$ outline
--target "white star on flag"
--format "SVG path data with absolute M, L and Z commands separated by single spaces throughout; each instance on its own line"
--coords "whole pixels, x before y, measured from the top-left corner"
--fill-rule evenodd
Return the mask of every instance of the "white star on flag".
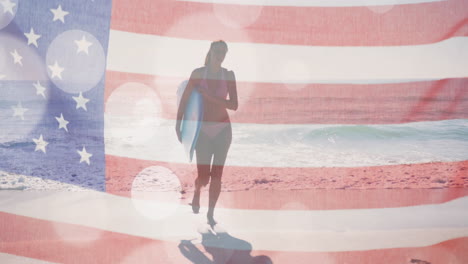
M 59 117 L 55 117 L 56 119 L 59 123 L 59 129 L 62 128 L 64 128 L 68 133 L 67 124 L 70 122 L 66 120 L 65 120 L 62 113 L 61 114 L 60 119 Z
M 90 101 L 89 99 L 85 98 L 82 96 L 82 92 L 80 92 L 78 97 L 73 97 L 73 98 L 77 103 L 76 109 L 82 108 L 86 111 L 87 111 L 86 104 L 86 103 Z
M 58 77 L 56 78 L 62 79 L 61 73 L 63 72 L 64 68 L 63 68 L 59 66 L 57 61 L 55 61 L 54 65 L 48 65 L 49 69 L 52 71 L 52 75 L 51 78 Z
M 13 57 L 14 61 L 14 64 L 18 64 L 22 66 L 22 61 L 21 61 L 23 57 L 22 56 L 18 54 L 17 50 L 15 48 L 14 52 L 10 52 L 10 53 Z
M 42 95 L 45 99 L 45 93 L 44 93 L 46 89 L 46 88 L 41 85 L 39 81 L 38 81 L 32 85 L 36 88 L 36 95 Z
M 50 9 L 50 10 L 54 15 L 53 21 L 59 20 L 63 23 L 65 22 L 64 19 L 65 16 L 69 14 L 69 12 L 62 10 L 61 4 L 60 6 L 59 4 L 58 8 L 54 9 Z
M 46 153 L 46 147 L 48 144 L 48 142 L 44 141 L 42 133 L 39 138 L 40 139 L 34 139 L 33 137 L 33 140 L 36 145 L 35 151 L 41 150 L 42 151 L 44 152 L 42 153 Z
M 18 116 L 20 116 L 23 121 L 24 119 L 24 113 L 29 110 L 27 108 L 23 108 L 21 102 L 18 102 L 18 105 L 15 107 L 14 105 L 12 108 L 14 111 L 13 117 Z
M 0 80 L 5 78 L 7 76 L 0 74 Z
M 13 12 L 13 7 L 14 7 L 17 5 L 9 0 L 5 0 L 1 2 L 0 3 L 3 7 L 3 12 L 6 13 L 8 12 L 9 13 L 12 15 L 14 15 Z
M 80 163 L 85 162 L 89 165 L 90 165 L 90 161 L 89 158 L 94 155 L 87 152 L 85 148 L 85 147 L 84 145 L 82 151 L 77 150 L 77 151 L 80 156 Z
M 35 34 L 34 30 L 32 27 L 29 33 L 25 33 L 23 34 L 27 37 L 28 41 L 28 45 L 32 44 L 37 47 L 38 47 L 37 41 L 41 36 L 42 35 Z
M 86 40 L 85 36 L 83 36 L 81 40 L 75 40 L 76 45 L 77 43 L 78 48 L 77 53 L 80 53 L 82 51 L 87 54 L 88 54 L 88 49 L 92 44 L 92 43 Z

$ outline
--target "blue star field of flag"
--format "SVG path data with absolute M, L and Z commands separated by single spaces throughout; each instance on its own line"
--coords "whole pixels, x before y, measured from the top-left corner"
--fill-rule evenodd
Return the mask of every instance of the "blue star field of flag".
M 10 0 L 0 0 L 0 173 L 12 173 L 59 181 L 97 190 L 105 191 L 104 117 L 104 86 L 111 11 L 111 1 L 104 0 L 86 1 L 62 0 L 58 1 Z

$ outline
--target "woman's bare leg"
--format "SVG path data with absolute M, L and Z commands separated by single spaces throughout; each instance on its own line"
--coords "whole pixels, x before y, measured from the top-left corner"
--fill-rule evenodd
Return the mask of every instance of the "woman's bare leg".
M 201 187 L 197 185 L 197 179 L 195 182 L 195 189 L 194 194 L 191 205 L 193 213 L 197 214 L 199 213 L 200 205 L 200 197 Z
M 194 196 L 192 200 L 192 209 L 194 213 L 198 213 L 200 206 L 200 196 L 201 188 L 207 185 L 209 181 L 210 177 L 210 173 L 211 161 L 213 154 L 212 150 L 209 147 L 208 143 L 204 135 L 200 134 L 197 144 L 196 148 L 197 170 L 198 176 L 195 182 L 195 187 Z
M 208 222 L 210 225 L 214 225 L 217 223 L 214 219 L 214 209 L 215 207 L 221 191 L 221 181 L 223 166 L 212 166 L 214 167 L 212 171 L 211 180 L 209 190 L 209 203 L 207 215 Z
M 217 223 L 214 219 L 214 209 L 218 200 L 221 190 L 221 180 L 223 172 L 224 166 L 229 148 L 231 143 L 232 137 L 231 127 L 226 127 L 216 138 L 215 147 L 213 155 L 213 165 L 211 169 L 210 175 L 211 181 L 209 189 L 209 206 L 207 214 L 208 225 L 209 224 L 213 226 Z

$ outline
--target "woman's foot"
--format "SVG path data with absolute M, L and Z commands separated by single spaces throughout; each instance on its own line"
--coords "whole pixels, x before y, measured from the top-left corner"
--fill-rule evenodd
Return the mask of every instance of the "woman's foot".
M 190 203 L 192 210 L 194 214 L 198 214 L 199 213 L 200 205 L 200 194 L 199 190 L 198 192 L 196 191 L 192 200 L 192 203 Z
M 200 213 L 199 212 L 200 206 L 196 204 L 192 203 L 188 204 L 191 205 L 193 213 L 196 214 Z
M 207 223 L 212 227 L 216 225 L 217 223 L 214 219 L 213 215 L 208 213 L 207 216 Z

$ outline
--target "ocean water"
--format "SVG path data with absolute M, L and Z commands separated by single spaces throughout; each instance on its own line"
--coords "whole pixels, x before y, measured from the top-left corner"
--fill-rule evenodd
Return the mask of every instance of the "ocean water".
M 459 161 L 468 159 L 468 120 L 464 119 L 439 121 L 419 122 L 393 125 L 327 125 L 311 124 L 289 125 L 242 124 L 236 123 L 232 124 L 233 138 L 226 164 L 235 166 L 276 167 L 346 167 L 422 163 L 437 161 Z M 126 121 L 123 117 L 113 121 L 106 116 L 106 153 L 140 159 L 173 162 L 189 162 L 180 143 L 176 139 L 173 121 L 164 120 L 159 122 L 157 127 L 150 129 L 143 126 L 133 129 L 119 125 L 132 123 L 130 119 Z
M 18 94 L 10 93 L 0 93 L 0 171 L 58 181 L 99 190 L 105 190 L 105 166 L 102 105 L 93 103 L 96 97 L 91 92 L 89 98 L 94 99 L 88 105 L 87 111 L 76 109 L 76 104 L 72 97 L 77 95 L 64 94 L 57 92 L 52 98 L 45 98 L 35 94 L 35 90 L 30 81 L 23 86 L 18 85 Z M 82 151 L 84 145 L 88 153 L 92 153 L 91 163 L 80 162 L 78 151 Z M 42 135 L 47 144 L 45 153 L 37 149 L 34 140 Z M 14 109 L 20 101 L 22 107 L 28 109 L 24 114 L 24 119 L 19 116 L 14 116 Z M 56 117 L 60 117 L 61 113 L 69 123 L 67 126 L 68 130 L 60 129 Z
M 236 158 L 251 166 L 257 163 L 272 166 L 302 167 L 365 166 L 395 164 L 419 163 L 435 161 L 458 161 L 468 159 L 468 120 L 464 119 L 452 120 L 385 125 L 278 125 L 274 126 L 242 125 L 233 126 L 234 134 L 234 144 L 232 148 L 239 154 Z M 252 152 L 263 155 L 250 161 L 240 154 Z M 260 158 L 263 162 L 257 162 Z
M 244 124 L 232 123 L 233 139 L 226 163 L 233 166 L 278 167 L 347 167 L 421 163 L 439 161 L 455 161 L 468 160 L 468 119 L 450 120 L 379 125 L 344 125 L 298 124 L 294 125 Z M 35 157 L 43 153 L 35 152 L 34 138 L 38 138 L 41 133 L 49 143 L 47 156 L 62 154 L 64 146 L 73 146 L 69 156 L 61 157 L 63 163 L 75 164 L 77 170 L 83 169 L 77 160 L 76 150 L 81 148 L 83 144 L 96 147 L 96 152 L 101 152 L 104 147 L 107 154 L 148 160 L 187 163 L 188 161 L 181 144 L 177 141 L 174 128 L 175 124 L 173 120 L 165 120 L 150 116 L 141 116 L 139 112 L 125 116 L 104 114 L 104 120 L 95 116 L 102 108 L 84 110 L 75 108 L 76 104 L 70 97 L 64 101 L 56 102 L 35 97 L 36 100 L 24 100 L 21 105 L 30 109 L 25 114 L 25 120 L 13 116 L 12 107 L 18 102 L 9 100 L 0 101 L 0 150 L 4 160 L 0 167 L 25 167 L 17 165 L 24 162 L 24 158 Z M 58 123 L 55 119 L 61 112 L 69 122 L 68 132 L 58 128 Z M 94 162 L 103 162 L 103 157 L 93 157 Z M 39 161 L 36 166 L 41 166 Z

